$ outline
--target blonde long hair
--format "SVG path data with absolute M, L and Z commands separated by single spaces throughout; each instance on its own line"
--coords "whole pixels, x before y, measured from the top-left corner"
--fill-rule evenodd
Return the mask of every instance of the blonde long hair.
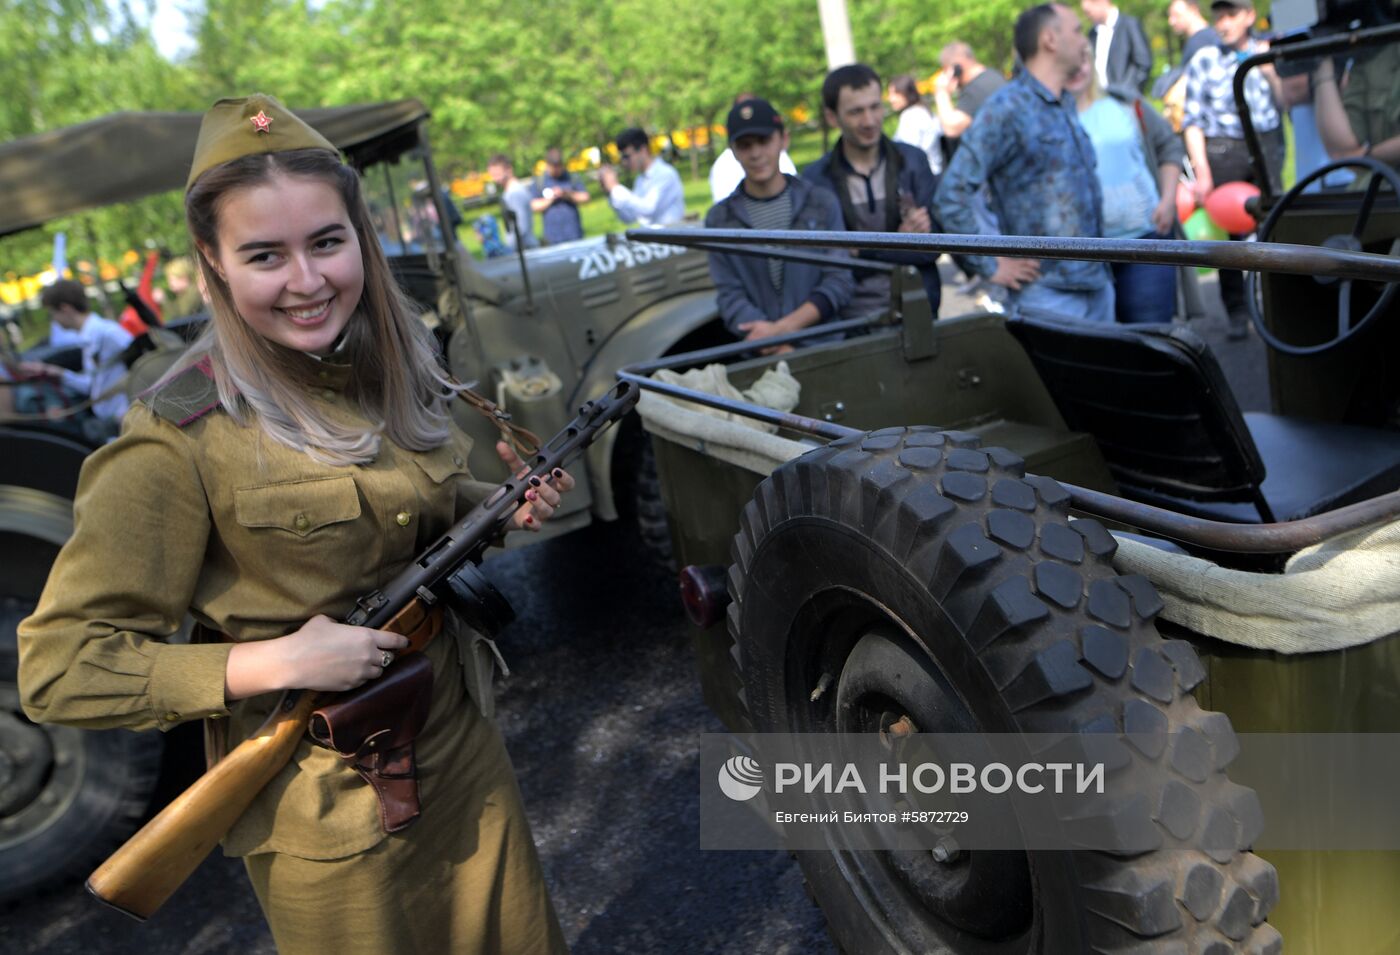
M 1085 86 L 1075 95 L 1077 111 L 1081 112 L 1087 109 L 1093 104 L 1107 95 L 1099 81 L 1097 72 L 1091 60 L 1087 65 L 1088 80 Z
M 264 184 L 277 174 L 324 181 L 340 193 L 361 246 L 364 292 L 345 329 L 342 351 L 353 369 L 347 395 L 373 425 L 359 429 L 329 418 L 309 396 L 308 357 L 264 338 L 239 316 L 228 286 L 201 250 L 197 257 L 210 302 L 212 321 L 184 358 L 164 377 L 166 381 L 207 356 L 223 407 L 234 420 L 246 426 L 254 416 L 259 427 L 274 440 L 330 465 L 366 464 L 376 458 L 382 436 L 407 449 L 421 451 L 442 445 L 448 435 L 447 397 L 455 390 L 441 370 L 430 333 L 394 283 L 361 192 L 359 177 L 334 154 L 321 148 L 246 155 L 203 173 L 186 193 L 186 220 L 196 248 L 217 250 L 217 222 L 223 199 L 234 190 Z

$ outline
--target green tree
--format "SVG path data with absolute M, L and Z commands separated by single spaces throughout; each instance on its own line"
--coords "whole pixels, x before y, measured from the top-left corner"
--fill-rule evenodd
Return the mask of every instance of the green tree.
M 8 93 L 0 102 L 0 136 L 9 140 L 85 121 L 118 110 L 162 110 L 191 108 L 197 100 L 184 72 L 161 57 L 124 3 L 114 12 L 101 0 L 0 0 L 0 83 Z M 133 245 L 148 241 L 164 244 L 177 240 L 182 232 L 179 208 L 165 196 L 117 209 L 101 210 L 57 222 L 6 241 L 3 269 L 29 273 L 45 266 L 51 258 L 53 233 L 64 230 L 70 235 L 70 260 L 103 258 L 113 260 Z

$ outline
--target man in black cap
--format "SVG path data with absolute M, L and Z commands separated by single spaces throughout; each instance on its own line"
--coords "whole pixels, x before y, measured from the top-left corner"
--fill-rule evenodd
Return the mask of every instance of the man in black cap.
M 1201 206 L 1213 188 L 1231 181 L 1247 181 L 1263 186 L 1260 170 L 1254 169 L 1245 141 L 1233 84 L 1237 67 L 1248 57 L 1269 47 L 1250 35 L 1256 17 L 1252 0 L 1214 0 L 1209 8 L 1219 42 L 1200 49 L 1187 65 L 1183 132 L 1186 148 L 1195 176 L 1196 199 Z M 1245 103 L 1261 143 L 1272 181 L 1279 185 L 1285 151 L 1279 105 L 1283 100 L 1279 79 L 1271 64 L 1248 71 L 1244 84 Z M 1220 294 L 1227 313 L 1229 338 L 1245 338 L 1249 324 L 1243 276 L 1239 271 L 1222 269 L 1219 273 Z
M 789 143 L 782 117 L 766 100 L 753 98 L 734 105 L 727 120 L 728 141 L 745 174 L 735 191 L 710 209 L 705 221 L 706 228 L 734 229 L 831 231 L 843 229 L 841 210 L 833 194 L 780 171 L 780 160 Z M 754 340 L 791 332 L 831 319 L 849 301 L 854 282 L 849 269 L 711 252 L 709 260 L 721 317 L 727 326 L 739 339 Z
M 884 87 L 877 72 L 866 64 L 852 64 L 832 70 L 823 81 L 822 92 L 825 118 L 842 133 L 833 150 L 803 170 L 803 180 L 830 190 L 838 199 L 847 229 L 854 231 L 929 233 L 934 231 L 933 198 L 937 183 L 925 155 L 915 147 L 895 142 L 883 134 Z M 846 317 L 864 317 L 890 309 L 890 279 L 887 273 L 872 273 L 860 278 Z M 926 253 L 864 253 L 863 257 L 918 266 L 933 314 L 936 318 L 942 293 L 937 266 Z

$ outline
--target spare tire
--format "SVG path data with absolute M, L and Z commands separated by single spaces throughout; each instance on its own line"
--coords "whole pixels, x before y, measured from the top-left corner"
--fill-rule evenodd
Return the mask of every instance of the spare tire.
M 1108 777 L 1119 819 L 1156 848 L 1131 854 L 1088 851 L 857 852 L 839 848 L 796 853 L 838 945 L 851 952 L 955 951 L 959 953 L 1278 953 L 1283 942 L 1265 920 L 1279 893 L 1274 868 L 1248 850 L 1263 824 L 1256 794 L 1229 781 L 1224 772 L 1239 747 L 1226 716 L 1201 710 L 1191 693 L 1206 673 L 1189 643 L 1162 640 L 1152 620 L 1163 606 L 1148 580 L 1117 575 L 1110 562 L 1116 543 L 1096 521 L 1068 519 L 1068 494 L 1052 480 L 1025 475 L 1022 460 L 1003 449 L 980 450 L 977 436 L 914 426 L 849 437 L 784 464 L 762 483 L 746 509 L 734 545 L 729 622 L 749 713 L 757 733 L 870 732 L 901 711 L 921 730 L 1097 734 L 1092 741 L 1115 750 Z

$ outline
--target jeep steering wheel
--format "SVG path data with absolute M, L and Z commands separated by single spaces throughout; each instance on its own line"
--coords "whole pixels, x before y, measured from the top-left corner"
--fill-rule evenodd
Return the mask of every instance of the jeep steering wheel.
M 1258 229 L 1258 241 L 1267 242 L 1283 212 L 1294 202 L 1307 186 L 1336 170 L 1353 167 L 1369 171 L 1373 174 L 1367 186 L 1351 232 L 1327 237 L 1321 247 L 1358 252 L 1362 251 L 1361 238 L 1369 221 L 1372 208 L 1383 180 L 1400 198 L 1400 176 L 1392 166 L 1368 156 L 1358 156 L 1327 163 L 1300 180 L 1278 201 Z M 1266 327 L 1256 299 L 1257 272 L 1248 275 L 1246 302 L 1252 323 L 1262 340 L 1275 351 L 1292 356 L 1310 356 L 1335 349 L 1358 334 L 1389 306 L 1400 287 L 1397 283 L 1389 283 L 1372 308 L 1355 324 L 1350 323 L 1352 279 L 1340 280 L 1337 333 L 1332 339 L 1315 345 L 1301 346 L 1284 342 Z

